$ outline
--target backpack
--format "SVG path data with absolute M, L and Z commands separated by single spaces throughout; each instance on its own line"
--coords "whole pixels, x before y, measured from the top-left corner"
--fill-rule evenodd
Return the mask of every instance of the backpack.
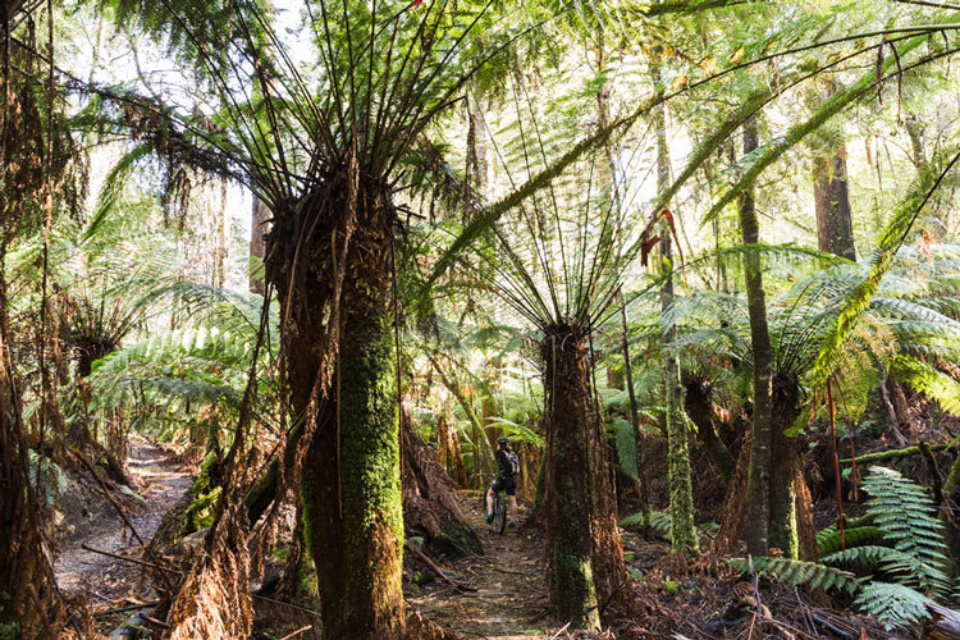
M 507 470 L 509 477 L 513 477 L 519 474 L 520 470 L 520 463 L 517 454 L 513 451 L 505 451 L 508 466 Z

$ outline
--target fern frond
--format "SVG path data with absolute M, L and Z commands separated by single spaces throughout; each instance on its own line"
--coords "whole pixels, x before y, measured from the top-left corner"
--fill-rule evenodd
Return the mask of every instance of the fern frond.
M 916 626 L 930 617 L 928 606 L 933 603 L 929 598 L 909 587 L 899 584 L 872 581 L 865 585 L 854 602 L 863 612 L 875 617 L 888 630 L 904 625 Z
M 775 581 L 787 582 L 795 586 L 807 586 L 812 589 L 821 588 L 827 591 L 831 590 L 842 591 L 852 594 L 858 590 L 860 585 L 856 578 L 852 573 L 817 563 L 780 557 L 759 557 L 753 559 L 753 568 L 758 574 Z M 749 564 L 746 559 L 736 558 L 729 560 L 730 564 L 740 571 L 745 572 L 749 571 Z
M 817 538 L 821 557 L 825 563 L 826 558 L 835 553 L 839 552 L 845 544 L 848 551 L 883 539 L 886 534 L 882 528 L 874 526 L 864 526 L 845 530 L 842 541 L 839 530 L 835 527 L 819 532 Z
M 877 466 L 871 467 L 863 482 L 863 489 L 870 496 L 867 503 L 868 512 L 875 515 L 875 525 L 886 532 L 885 541 L 893 545 L 898 554 L 885 557 L 879 567 L 903 584 L 913 586 L 933 596 L 944 596 L 949 590 L 949 580 L 943 568 L 947 566 L 949 549 L 944 540 L 944 526 L 937 517 L 936 508 L 921 486 L 892 469 Z

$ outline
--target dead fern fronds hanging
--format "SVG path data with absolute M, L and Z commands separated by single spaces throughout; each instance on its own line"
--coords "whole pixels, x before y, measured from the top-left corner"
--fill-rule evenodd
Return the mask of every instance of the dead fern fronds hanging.
M 166 637 L 172 640 L 246 638 L 251 634 L 253 615 L 252 599 L 248 591 L 250 572 L 250 556 L 247 550 L 245 516 L 240 509 L 233 507 L 229 513 L 224 513 L 208 540 L 208 545 L 188 575 L 171 609 L 169 617 L 170 630 Z

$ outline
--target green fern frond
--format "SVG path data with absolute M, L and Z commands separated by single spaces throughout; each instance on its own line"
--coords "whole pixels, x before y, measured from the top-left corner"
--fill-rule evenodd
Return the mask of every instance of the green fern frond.
M 871 467 L 863 482 L 863 489 L 870 496 L 867 502 L 868 512 L 875 515 L 875 525 L 886 532 L 885 540 L 900 554 L 890 555 L 883 559 L 880 568 L 896 578 L 900 583 L 916 587 L 923 592 L 935 596 L 944 596 L 949 590 L 949 580 L 943 568 L 947 565 L 949 549 L 944 540 L 944 526 L 937 517 L 937 509 L 921 486 L 892 469 L 877 466 Z
M 840 551 L 845 544 L 848 551 L 883 539 L 886 534 L 882 528 L 874 526 L 864 526 L 844 530 L 842 545 L 840 531 L 835 527 L 819 532 L 817 538 L 821 557 L 825 563 L 827 557 Z
M 932 604 L 932 600 L 911 588 L 900 584 L 872 581 L 865 585 L 854 603 L 865 613 L 875 617 L 889 630 L 902 625 L 917 626 L 929 617 L 928 605 Z
M 753 567 L 756 573 L 775 581 L 787 582 L 795 586 L 807 586 L 812 589 L 821 588 L 828 591 L 833 590 L 846 592 L 852 594 L 856 592 L 860 586 L 854 574 L 835 568 L 812 562 L 780 557 L 759 557 L 753 559 Z M 749 571 L 749 564 L 747 560 L 742 558 L 729 559 L 730 564 L 738 570 L 745 573 Z

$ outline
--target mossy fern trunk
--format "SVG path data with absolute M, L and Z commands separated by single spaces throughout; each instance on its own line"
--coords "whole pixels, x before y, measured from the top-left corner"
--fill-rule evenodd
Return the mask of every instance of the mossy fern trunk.
M 401 586 L 403 531 L 400 477 L 399 425 L 391 309 L 391 226 L 395 218 L 387 191 L 356 177 L 337 182 L 335 175 L 326 192 L 316 196 L 317 207 L 303 201 L 287 215 L 275 217 L 273 229 L 267 238 L 267 278 L 277 287 L 283 316 L 287 374 L 294 417 L 314 411 L 317 425 L 303 463 L 300 491 L 306 541 L 316 564 L 325 639 L 388 639 L 404 637 L 404 622 Z M 333 375 L 326 395 L 314 406 L 310 395 L 320 375 Z M 339 317 L 336 358 L 331 360 L 327 324 Z M 332 290 L 339 276 L 343 282 L 338 310 Z M 313 227 L 321 229 L 312 234 L 302 231 Z
M 580 629 L 598 630 L 600 625 L 593 567 L 591 531 L 591 496 L 589 470 L 590 459 L 588 431 L 592 422 L 588 376 L 588 358 L 586 332 L 566 325 L 548 328 L 542 348 L 546 372 L 545 396 L 546 400 L 545 414 L 552 459 L 547 461 L 547 501 L 548 525 L 547 548 L 552 560 L 552 575 L 551 593 L 558 619 Z
M 402 601 L 401 584 L 403 524 L 401 500 L 397 410 L 391 334 L 387 317 L 374 313 L 345 326 L 341 337 L 336 387 L 340 398 L 334 400 L 333 409 L 319 425 L 313 443 L 305 459 L 301 485 L 301 495 L 307 538 L 317 569 L 324 624 L 324 638 L 393 638 L 402 635 Z
M 776 372 L 773 377 L 772 388 L 771 455 L 770 474 L 770 520 L 768 532 L 769 547 L 779 549 L 784 557 L 798 559 L 800 552 L 797 512 L 795 507 L 796 499 L 793 488 L 800 459 L 799 438 L 789 436 L 789 432 L 800 413 L 800 386 L 796 376 Z

